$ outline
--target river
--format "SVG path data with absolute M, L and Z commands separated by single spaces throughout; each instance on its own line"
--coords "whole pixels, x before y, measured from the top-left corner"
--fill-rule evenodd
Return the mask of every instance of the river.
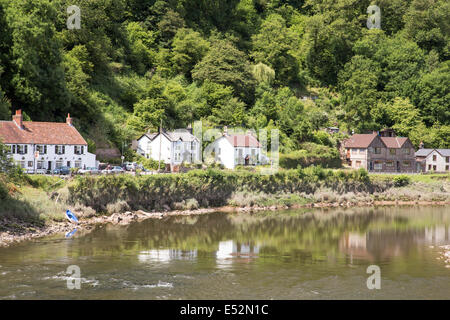
M 249 213 L 217 213 L 205 215 L 170 217 L 159 220 L 151 219 L 126 226 L 99 226 L 89 233 L 78 230 L 72 235 L 59 235 L 21 243 L 0 250 L 0 299 L 450 299 L 450 207 L 431 207 L 402 207 L 335 209 L 326 210 L 310 209 Z M 380 289 L 368 289 L 367 280 L 373 274 L 366 271 L 370 265 L 380 270 Z M 80 271 L 80 287 L 76 288 L 77 282 L 68 277 L 68 266 Z

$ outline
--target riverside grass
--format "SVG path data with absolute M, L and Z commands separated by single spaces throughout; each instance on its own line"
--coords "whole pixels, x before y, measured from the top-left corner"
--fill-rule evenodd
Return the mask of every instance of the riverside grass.
M 246 171 L 198 170 L 194 170 L 184 174 L 153 175 L 136 177 L 125 175 L 93 177 L 77 177 L 74 182 L 68 186 L 69 194 L 68 202 L 72 204 L 80 203 L 97 211 L 104 212 L 108 211 L 108 205 L 124 200 L 132 210 L 161 210 L 167 208 L 174 208 L 176 204 L 186 201 L 195 202 L 202 207 L 215 207 L 229 205 L 237 193 L 272 195 L 285 194 L 297 194 L 311 195 L 321 188 L 328 188 L 338 193 L 355 192 L 381 192 L 390 187 L 391 183 L 384 181 L 380 183 L 371 181 L 365 170 L 349 171 L 336 171 L 324 169 L 320 167 L 310 167 L 305 169 L 287 170 L 282 170 L 272 175 L 266 175 Z

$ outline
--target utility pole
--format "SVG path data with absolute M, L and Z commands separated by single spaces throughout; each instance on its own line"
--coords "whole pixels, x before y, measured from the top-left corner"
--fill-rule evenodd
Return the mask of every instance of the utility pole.
M 159 143 L 160 141 L 159 150 L 159 155 L 158 168 L 158 172 L 160 171 L 161 163 L 161 145 L 162 141 L 161 137 L 162 131 L 162 117 L 160 120 L 159 136 L 160 140 Z

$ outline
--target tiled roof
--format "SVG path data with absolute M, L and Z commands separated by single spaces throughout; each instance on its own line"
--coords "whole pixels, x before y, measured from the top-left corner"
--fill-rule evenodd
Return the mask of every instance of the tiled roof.
M 196 138 L 190 131 L 183 129 L 179 130 L 178 130 L 170 132 L 165 132 L 166 136 L 168 136 L 169 140 L 174 141 L 178 141 L 180 140 L 186 142 L 190 142 L 196 140 Z
M 261 145 L 257 139 L 252 135 L 248 134 L 249 135 L 240 134 L 236 134 L 234 135 L 226 135 L 225 138 L 235 147 L 261 147 Z
M 426 157 L 435 149 L 427 149 L 423 148 L 416 151 L 415 156 L 420 157 Z
M 450 149 L 436 149 L 441 155 L 446 157 L 450 157 Z
M 374 133 L 372 134 L 355 134 L 353 135 L 348 139 L 344 142 L 344 147 L 347 148 L 367 148 L 372 142 L 377 135 L 378 134 Z
M 0 139 L 3 143 L 14 144 L 14 143 L 21 144 L 45 144 L 68 145 L 87 145 L 87 143 L 76 128 L 66 123 L 46 122 L 37 122 L 23 121 L 23 129 L 21 129 L 12 121 L 0 121 Z
M 408 139 L 409 138 L 403 137 L 381 137 L 382 142 L 383 141 L 387 148 L 401 148 L 403 145 Z

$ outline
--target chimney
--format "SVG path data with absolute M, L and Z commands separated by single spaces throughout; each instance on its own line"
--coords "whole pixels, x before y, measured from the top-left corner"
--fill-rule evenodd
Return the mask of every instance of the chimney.
M 227 126 L 224 126 L 223 129 L 223 135 L 226 136 L 228 135 L 228 130 Z
M 66 123 L 70 126 L 72 126 L 72 118 L 70 117 L 70 113 L 69 113 L 66 119 Z
M 193 129 L 191 124 L 190 123 L 187 127 L 187 131 L 191 134 L 193 134 Z
M 16 110 L 16 114 L 14 115 L 13 115 L 12 119 L 20 129 L 23 129 L 23 121 L 22 110 L 20 109 L 18 110 Z
M 424 148 L 424 144 L 422 140 L 419 145 L 419 149 L 423 149 Z
M 250 138 L 248 134 L 246 135 L 245 136 L 245 142 L 244 146 L 247 147 L 249 147 L 250 146 L 249 139 Z
M 236 148 L 237 144 L 237 137 L 235 134 L 234 139 L 234 145 Z

